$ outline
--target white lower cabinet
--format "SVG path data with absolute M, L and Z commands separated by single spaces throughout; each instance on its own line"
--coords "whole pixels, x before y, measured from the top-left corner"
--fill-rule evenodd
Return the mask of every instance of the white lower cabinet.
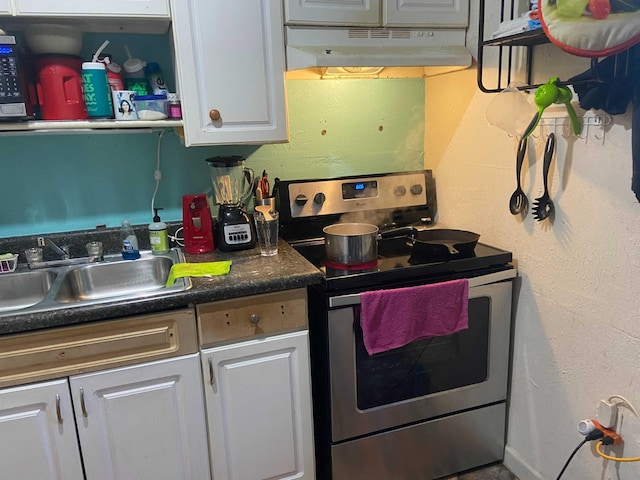
M 70 383 L 78 432 L 87 479 L 152 480 L 200 480 L 209 478 L 207 443 L 200 367 L 197 353 L 185 357 L 164 360 L 143 365 L 136 365 L 108 371 L 70 377 Z
M 315 479 L 314 464 L 309 363 L 308 330 L 279 335 L 211 348 L 202 351 L 202 357 L 212 473 L 215 480 L 304 479 Z
M 84 477 L 81 463 L 70 393 L 67 378 L 0 390 L 0 468 L 0 478 L 8 479 L 82 480 Z
M 53 381 L 10 388 L 0 391 L 0 445 L 0 478 L 49 479 L 72 480 L 85 478 L 89 480 L 201 480 L 210 478 L 201 373 L 198 353 L 185 356 L 81 375 Z M 84 464 L 86 478 L 82 472 L 80 457 Z

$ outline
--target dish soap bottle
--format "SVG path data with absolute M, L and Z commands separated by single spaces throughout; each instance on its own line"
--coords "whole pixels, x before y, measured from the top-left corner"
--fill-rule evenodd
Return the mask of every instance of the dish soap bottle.
M 140 256 L 137 238 L 129 219 L 125 219 L 122 223 L 121 230 L 121 239 L 122 257 L 126 260 L 134 260 L 140 258 Z
M 153 254 L 165 254 L 169 252 L 169 245 L 168 232 L 166 223 L 162 222 L 160 217 L 158 214 L 158 210 L 162 210 L 162 208 L 154 208 L 154 213 L 153 222 L 149 226 L 149 237 L 151 250 Z

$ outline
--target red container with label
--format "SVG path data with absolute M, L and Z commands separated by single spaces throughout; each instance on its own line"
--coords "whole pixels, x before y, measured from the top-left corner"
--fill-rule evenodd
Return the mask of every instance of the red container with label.
M 80 57 L 64 55 L 45 55 L 36 57 L 34 61 L 37 81 L 36 85 L 42 120 L 79 120 L 88 118 L 82 90 L 82 79 L 81 75 L 82 61 Z

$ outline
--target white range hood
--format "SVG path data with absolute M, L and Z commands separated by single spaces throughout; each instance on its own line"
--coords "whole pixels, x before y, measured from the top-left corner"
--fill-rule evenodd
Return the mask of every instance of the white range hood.
M 465 45 L 466 34 L 465 29 L 387 28 L 286 26 L 285 30 L 287 70 L 293 70 L 312 67 L 390 67 L 413 66 L 471 66 L 472 57 Z

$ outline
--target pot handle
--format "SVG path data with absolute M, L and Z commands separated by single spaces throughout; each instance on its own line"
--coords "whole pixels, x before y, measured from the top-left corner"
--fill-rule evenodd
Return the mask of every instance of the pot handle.
M 443 242 L 443 243 L 449 251 L 450 254 L 452 255 L 456 255 L 460 253 L 456 248 L 455 248 L 453 243 Z
M 407 227 L 400 227 L 387 230 L 378 234 L 377 236 L 378 240 L 385 238 L 410 237 L 413 241 L 418 234 L 417 228 L 409 226 Z

